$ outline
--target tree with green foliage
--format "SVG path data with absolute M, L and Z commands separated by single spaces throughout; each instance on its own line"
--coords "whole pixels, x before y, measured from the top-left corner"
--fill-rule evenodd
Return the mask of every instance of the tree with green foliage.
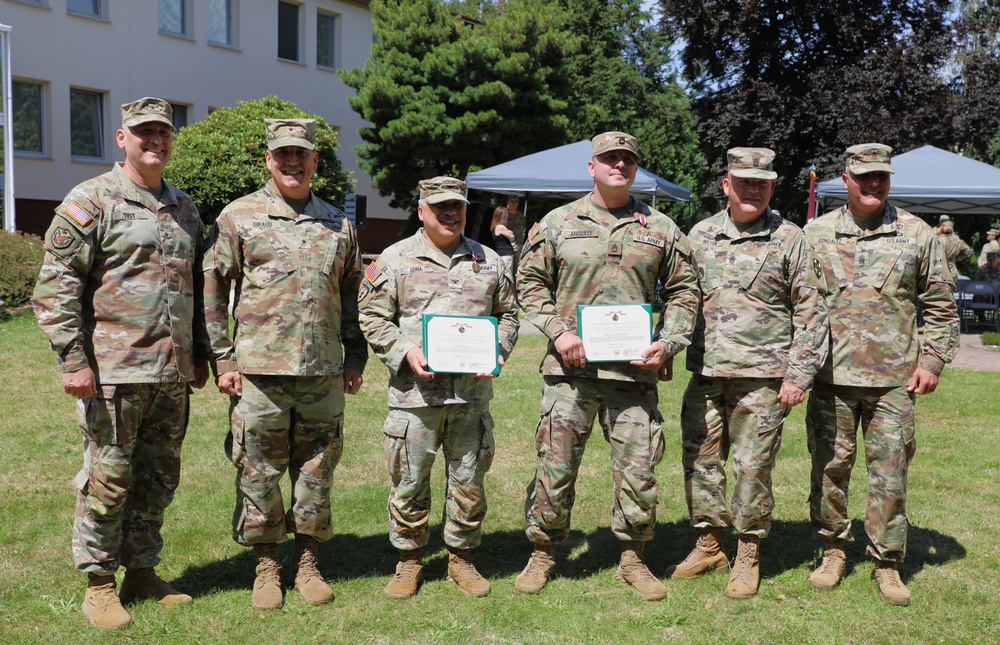
M 707 163 L 700 146 L 687 96 L 676 80 L 672 65 L 671 41 L 665 32 L 657 29 L 650 14 L 643 9 L 641 0 L 560 0 L 570 17 L 569 29 L 587 44 L 567 57 L 566 72 L 574 81 L 569 99 L 571 119 L 570 136 L 572 141 L 588 139 L 601 132 L 612 130 L 626 131 L 639 138 L 643 168 L 692 190 L 691 205 L 662 203 L 657 205 L 687 231 L 700 210 L 699 187 L 706 177 Z
M 766 146 L 776 150 L 779 182 L 772 204 L 786 215 L 801 221 L 805 212 L 809 165 L 815 163 L 822 179 L 840 173 L 845 148 L 866 141 L 883 142 L 902 152 L 927 143 L 947 148 L 954 133 L 950 117 L 951 89 L 941 73 L 950 55 L 953 32 L 947 16 L 951 0 L 858 0 L 848 4 L 811 0 L 661 0 L 664 31 L 684 43 L 681 58 L 693 101 L 698 131 L 712 167 L 722 171 L 727 148 L 742 145 Z M 717 181 L 707 184 L 706 196 L 722 199 Z
M 311 182 L 312 189 L 321 199 L 342 207 L 345 195 L 353 190 L 354 183 L 349 173 L 344 171 L 336 153 L 339 144 L 335 130 L 320 116 L 303 111 L 293 103 L 272 96 L 238 103 L 236 107 L 216 109 L 201 121 L 182 128 L 176 135 L 172 154 L 165 171 L 164 178 L 191 195 L 197 205 L 202 218 L 208 224 L 213 223 L 225 206 L 236 199 L 260 189 L 271 178 L 263 159 L 267 150 L 264 118 L 310 118 L 316 120 L 316 147 L 319 157 L 317 171 Z
M 565 30 L 566 15 L 546 0 L 516 0 L 500 3 L 479 23 L 451 13 L 441 0 L 372 0 L 371 9 L 376 41 L 365 67 L 341 72 L 343 80 L 358 91 L 349 100 L 351 107 L 372 125 L 359 131 L 364 143 L 356 147 L 362 167 L 369 173 L 380 193 L 391 197 L 390 206 L 415 211 L 415 189 L 418 180 L 438 175 L 465 176 L 467 172 L 563 143 L 569 122 L 566 116 L 569 79 L 562 72 L 561 63 L 567 52 L 578 46 Z

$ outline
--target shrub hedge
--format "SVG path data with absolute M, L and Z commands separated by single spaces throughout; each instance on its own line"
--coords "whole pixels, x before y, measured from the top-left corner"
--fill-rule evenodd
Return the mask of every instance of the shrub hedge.
M 19 232 L 11 233 L 0 229 L 0 301 L 4 302 L 6 308 L 14 308 L 30 303 L 35 283 L 43 260 L 44 252 L 41 238 Z

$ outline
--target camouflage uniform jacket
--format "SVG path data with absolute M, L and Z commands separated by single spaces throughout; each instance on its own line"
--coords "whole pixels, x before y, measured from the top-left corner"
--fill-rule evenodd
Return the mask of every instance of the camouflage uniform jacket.
M 726 210 L 696 224 L 689 235 L 702 293 L 702 302 L 691 347 L 687 350 L 687 369 L 705 376 L 732 378 L 782 378 L 790 384 L 805 390 L 811 387 L 814 376 L 823 364 L 827 356 L 829 323 L 825 301 L 818 293 L 815 276 L 810 265 L 810 248 L 801 229 L 768 209 L 741 235 Z
M 984 244 L 978 258 L 978 266 L 981 267 L 985 265 L 987 261 L 987 254 L 990 252 L 996 252 L 1000 253 L 1000 242 L 995 240 L 993 241 L 989 241 Z
M 971 257 L 972 251 L 968 244 L 955 234 L 944 234 L 939 237 L 953 280 L 953 285 L 957 284 L 959 273 L 957 267 L 957 263 Z
M 896 387 L 907 384 L 917 365 L 939 375 L 958 349 L 958 319 L 949 272 L 943 250 L 932 229 L 921 220 L 887 202 L 880 227 L 869 231 L 860 231 L 846 205 L 811 222 L 804 229 L 814 253 L 813 265 L 830 313 L 831 350 L 825 365 L 815 378 L 824 383 L 865 387 Z M 922 347 L 918 341 L 916 308 L 923 308 L 924 322 Z
M 109 172 L 75 186 L 60 205 L 44 240 L 46 252 L 34 293 L 33 306 L 38 321 L 59 358 L 62 372 L 73 372 L 91 366 L 99 384 L 185 382 L 194 379 L 193 356 L 208 358 L 208 349 L 201 304 L 200 274 L 196 269 L 204 248 L 205 230 L 192 199 L 177 188 L 166 183 L 159 204 L 140 192 L 119 163 Z
M 543 374 L 655 383 L 657 373 L 624 363 L 594 363 L 581 368 L 564 367 L 554 344 L 555 337 L 565 331 L 577 333 L 577 305 L 604 304 L 652 304 L 658 283 L 661 297 L 666 306 L 656 339 L 665 344 L 668 355 L 673 356 L 690 343 L 700 298 L 688 240 L 669 217 L 633 199 L 629 200 L 633 216 L 617 218 L 610 211 L 593 203 L 589 194 L 548 214 L 530 230 L 517 272 L 518 301 L 525 317 L 550 338 L 550 344 L 539 368 Z
M 494 251 L 463 237 L 461 244 L 450 257 L 426 242 L 421 228 L 412 236 L 386 248 L 373 265 L 368 267 L 360 298 L 362 329 L 374 352 L 388 367 L 391 373 L 388 391 L 389 407 L 407 408 L 490 401 L 493 395 L 491 378 L 479 378 L 471 374 L 436 374 L 433 379 L 416 377 L 405 358 L 408 351 L 422 346 L 422 314 L 452 314 L 472 316 L 493 316 L 497 318 L 501 356 L 506 360 L 516 343 L 518 330 L 513 282 L 509 272 Z
M 995 269 L 991 269 L 988 264 L 978 269 L 974 277 L 975 280 L 994 282 L 1000 282 L 1000 265 Z
M 338 375 L 347 367 L 363 371 L 369 354 L 358 323 L 357 294 L 362 279 L 359 248 L 355 230 L 344 213 L 313 195 L 304 213 L 298 216 L 269 182 L 263 189 L 230 203 L 220 215 L 213 230 L 212 243 L 204 259 L 206 321 L 212 345 L 212 369 L 216 375 L 236 370 L 248 374 L 304 376 Z M 235 283 L 233 340 L 227 335 L 230 288 Z

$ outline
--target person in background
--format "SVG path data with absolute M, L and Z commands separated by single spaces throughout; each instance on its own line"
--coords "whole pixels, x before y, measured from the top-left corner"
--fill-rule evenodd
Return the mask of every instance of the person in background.
M 509 271 L 513 276 L 514 258 L 514 234 L 506 225 L 508 217 L 508 210 L 503 207 L 497 207 L 494 211 L 490 227 L 491 231 L 494 248 Z

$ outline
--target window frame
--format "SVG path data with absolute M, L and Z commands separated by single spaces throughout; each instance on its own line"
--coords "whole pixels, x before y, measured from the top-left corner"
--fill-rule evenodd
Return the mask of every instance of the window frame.
M 276 20 L 277 36 L 277 59 L 281 61 L 293 63 L 302 65 L 304 57 L 304 46 L 305 36 L 303 28 L 304 26 L 304 16 L 303 5 L 299 3 L 286 0 L 278 0 L 278 19 Z M 281 10 L 282 6 L 294 7 L 296 11 L 296 23 L 295 27 L 296 49 L 296 58 L 290 58 L 282 56 L 282 31 Z
M 238 0 L 219 0 L 228 4 L 228 12 L 227 23 L 229 42 L 218 41 L 212 39 L 211 8 L 207 5 L 208 13 L 206 20 L 206 35 L 208 44 L 214 46 L 233 49 L 238 49 L 238 16 L 239 4 Z
M 47 158 L 49 138 L 47 131 L 47 111 L 48 99 L 47 94 L 48 84 L 44 82 L 26 79 L 12 78 L 12 86 L 11 90 L 13 109 L 11 128 L 16 126 L 17 103 L 13 100 L 17 93 L 15 86 L 19 85 L 36 87 L 38 91 L 38 110 L 37 119 L 39 146 L 40 150 L 29 150 L 16 148 L 16 129 L 12 131 L 13 149 L 14 155 L 32 158 Z
M 173 123 L 175 132 L 190 124 L 190 116 L 191 106 L 190 104 L 168 101 L 173 111 Z M 182 109 L 184 114 L 184 123 L 179 124 L 177 118 L 179 108 Z
M 342 15 L 334 12 L 317 9 L 316 28 L 316 65 L 318 69 L 335 71 L 340 68 L 341 60 L 341 55 L 339 47 L 341 41 Z M 331 64 L 325 64 L 320 62 L 321 47 L 320 44 L 320 25 L 324 20 L 328 20 L 332 21 L 331 35 L 332 43 L 332 51 L 327 52 L 331 59 Z
M 157 0 L 157 4 L 158 34 L 190 40 L 194 40 L 193 27 L 193 9 L 191 0 Z M 174 3 L 181 8 L 181 31 L 175 31 L 164 28 L 160 13 L 163 2 L 170 2 Z
M 102 91 L 70 86 L 69 104 L 70 129 L 70 157 L 73 162 L 105 163 L 107 159 L 106 137 L 107 127 L 106 121 L 107 117 L 106 103 L 107 93 Z M 96 124 L 98 131 L 93 139 L 99 148 L 99 156 L 93 156 L 78 154 L 73 151 L 73 96 L 78 93 L 97 97 L 97 105 L 99 113 L 97 117 Z
M 70 3 L 73 0 L 67 0 L 66 5 L 66 13 L 69 15 L 81 17 L 89 19 L 98 20 L 107 22 L 109 20 L 108 15 L 108 7 L 107 0 L 96 0 L 97 7 L 98 11 L 96 14 L 94 13 L 83 11 L 79 11 L 71 8 Z M 95 0 L 89 0 L 93 3 Z

